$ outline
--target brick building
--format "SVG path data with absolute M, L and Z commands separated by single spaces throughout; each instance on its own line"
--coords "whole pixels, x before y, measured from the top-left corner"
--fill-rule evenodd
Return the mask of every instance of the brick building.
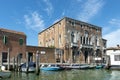
M 38 46 L 43 47 L 52 47 L 59 48 L 63 50 L 62 54 L 59 55 L 59 59 L 63 58 L 64 62 L 78 62 L 89 63 L 96 59 L 96 58 L 100 58 L 102 61 L 103 56 L 102 56 L 104 51 L 103 50 L 104 47 L 106 47 L 106 40 L 102 39 L 102 28 L 95 25 L 90 24 L 85 22 L 80 21 L 66 17 L 64 17 L 64 18 L 55 23 L 49 27 L 38 34 Z
M 40 62 L 43 63 L 55 63 L 57 59 L 57 56 L 55 55 L 59 55 L 58 52 L 58 51 L 62 51 L 60 49 L 52 48 L 45 47 L 31 46 L 26 45 L 26 35 L 22 32 L 15 31 L 6 29 L 0 28 L 0 65 L 2 65 L 9 62 L 12 63 L 14 58 L 15 58 L 15 62 L 18 62 L 18 66 L 22 61 L 22 63 L 27 61 L 28 58 L 28 61 L 35 61 L 36 59 L 36 52 L 39 51 L 40 55 Z
M 9 56 L 11 60 L 13 57 L 20 57 L 23 58 L 21 57 L 25 58 L 25 55 L 24 55 L 26 52 L 26 36 L 23 32 L 19 32 L 11 30 L 7 30 L 7 29 L 0 28 L 0 56 L 1 58 L 0 59 L 1 63 L 6 62 L 8 62 L 8 56 Z

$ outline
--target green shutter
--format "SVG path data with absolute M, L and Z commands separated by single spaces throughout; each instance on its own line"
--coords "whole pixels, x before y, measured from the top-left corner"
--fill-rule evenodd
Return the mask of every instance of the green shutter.
M 3 43 L 6 44 L 7 44 L 7 38 L 4 34 L 3 39 Z
M 23 38 L 19 39 L 19 44 L 22 45 L 23 45 L 23 39 L 21 39 Z

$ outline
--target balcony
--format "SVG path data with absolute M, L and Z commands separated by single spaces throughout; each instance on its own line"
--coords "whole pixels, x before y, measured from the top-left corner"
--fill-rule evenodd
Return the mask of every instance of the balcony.
M 82 43 L 82 47 L 85 48 L 93 48 L 93 45 L 83 44 Z
M 78 44 L 76 43 L 71 43 L 71 47 L 78 47 Z

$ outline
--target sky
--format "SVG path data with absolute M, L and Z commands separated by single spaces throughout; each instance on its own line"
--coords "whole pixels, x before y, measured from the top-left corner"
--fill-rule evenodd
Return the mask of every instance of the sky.
M 107 47 L 113 47 L 120 43 L 120 4 L 120 0 L 0 0 L 0 28 L 3 28 L 17 31 L 24 32 L 27 36 L 27 45 L 39 46 L 38 45 L 38 33 L 47 28 L 56 22 L 64 17 L 69 17 L 78 20 L 86 22 L 102 27 L 102 37 L 107 40 Z

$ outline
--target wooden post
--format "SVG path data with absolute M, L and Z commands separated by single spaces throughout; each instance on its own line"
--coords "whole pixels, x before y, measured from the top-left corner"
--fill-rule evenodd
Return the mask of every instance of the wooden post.
M 28 52 L 26 52 L 26 71 L 27 69 L 26 73 L 28 73 L 29 67 L 29 63 L 28 56 Z
M 16 71 L 18 71 L 18 57 L 16 57 Z
M 39 75 L 39 71 L 40 71 L 39 67 L 39 63 L 40 57 L 39 59 L 40 55 L 38 50 L 36 53 L 36 75 Z
M 19 52 L 18 54 L 18 71 L 20 71 L 21 60 L 21 56 Z
M 2 57 L 2 53 L 1 51 L 0 59 L 1 63 L 0 61 L 2 67 L 3 63 L 2 61 L 3 61 Z
M 61 65 L 63 62 L 63 57 L 61 49 L 59 49 L 59 50 L 61 57 Z
M 8 62 L 8 70 L 10 70 L 10 51 L 8 47 L 8 60 L 7 58 Z
M 15 70 L 15 57 L 13 57 L 13 70 Z

